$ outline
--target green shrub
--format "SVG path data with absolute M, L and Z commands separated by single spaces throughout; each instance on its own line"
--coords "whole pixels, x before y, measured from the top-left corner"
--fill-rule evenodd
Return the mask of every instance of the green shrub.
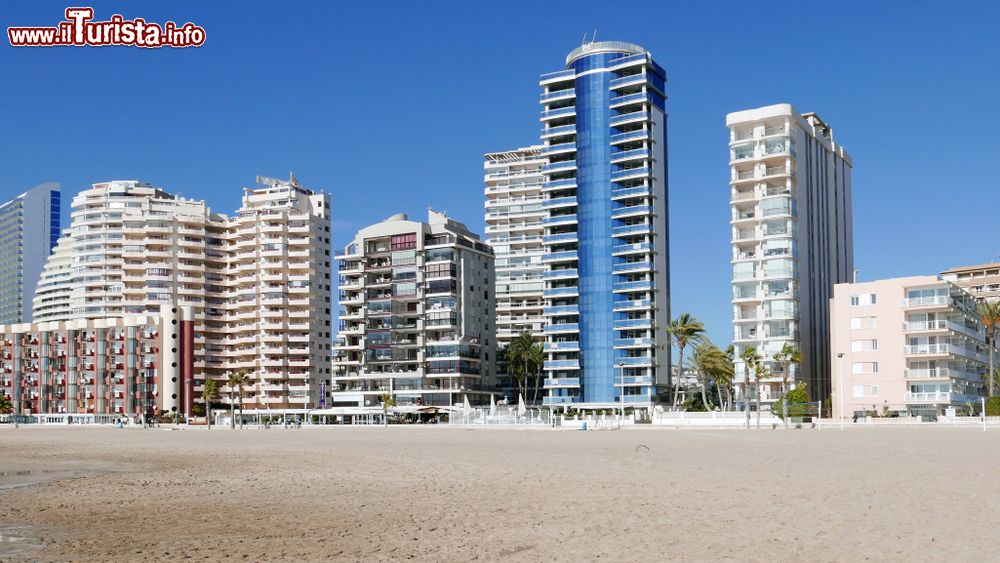
M 787 393 L 787 397 L 789 409 L 789 418 L 801 418 L 809 415 L 809 398 L 805 383 L 801 383 Z M 784 419 L 784 404 L 785 394 L 783 393 L 772 407 L 772 412 L 777 416 Z
M 986 404 L 986 410 L 987 416 L 1000 416 L 1000 396 L 992 396 L 987 399 Z

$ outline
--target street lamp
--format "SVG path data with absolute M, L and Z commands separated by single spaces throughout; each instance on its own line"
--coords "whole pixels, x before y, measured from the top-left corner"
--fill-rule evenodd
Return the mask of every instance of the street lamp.
M 621 411 L 620 428 L 624 425 L 625 411 L 625 394 L 624 373 L 624 369 L 625 365 L 624 362 L 620 362 L 617 364 L 620 370 L 621 385 L 620 394 Z
M 838 382 L 839 392 L 840 414 L 840 430 L 844 430 L 844 398 L 843 369 L 843 364 L 842 359 L 845 353 L 837 353 L 838 363 Z

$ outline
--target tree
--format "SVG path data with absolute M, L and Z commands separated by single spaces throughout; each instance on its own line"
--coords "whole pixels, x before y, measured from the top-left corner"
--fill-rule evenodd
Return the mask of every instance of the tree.
M 203 389 L 203 398 L 205 405 L 206 418 L 208 429 L 211 429 L 211 402 L 218 397 L 219 393 L 218 388 L 218 382 L 213 379 L 205 378 Z
M 387 392 L 381 395 L 380 400 L 383 410 L 383 418 L 384 426 L 388 426 L 388 410 L 395 406 L 396 402 L 394 397 L 391 393 Z
M 801 360 L 801 353 L 794 345 L 786 342 L 781 350 L 773 355 L 774 361 L 781 367 L 782 381 L 781 393 L 783 401 L 786 401 L 789 393 L 788 382 L 790 371 L 790 367 L 792 363 L 798 364 Z M 785 412 L 789 406 L 783 402 L 782 407 Z M 787 418 L 784 419 L 786 430 L 788 426 L 788 421 Z
M 240 424 L 240 428 L 243 429 L 243 412 L 244 386 L 250 384 L 250 377 L 242 370 L 234 374 L 230 374 L 227 383 L 230 389 L 230 401 L 232 405 L 232 393 L 235 387 L 238 391 L 238 397 Z
M 544 364 L 544 352 L 541 344 L 536 341 L 530 332 L 524 332 L 513 339 L 507 347 L 505 353 L 505 358 L 508 371 L 517 381 L 519 395 L 527 395 L 529 384 L 533 384 L 534 396 L 529 396 L 527 400 L 537 401 L 537 397 L 540 386 L 541 371 Z
M 1000 300 L 995 299 L 991 301 L 984 301 L 979 304 L 977 310 L 981 323 L 986 330 L 987 342 L 987 351 L 989 355 L 989 370 L 988 395 L 991 397 L 995 395 L 995 383 L 996 379 L 994 371 L 994 360 L 995 340 L 998 329 L 1000 329 Z
M 732 374 L 731 366 L 725 352 L 706 340 L 694 348 L 692 356 L 691 365 L 698 375 L 701 391 L 702 401 L 707 410 L 710 404 L 707 397 L 707 384 L 709 380 L 714 381 L 719 389 L 719 401 L 721 409 L 722 401 L 720 379 L 724 380 L 726 373 L 730 379 Z
M 4 393 L 0 391 L 0 414 L 4 414 L 8 415 L 12 413 L 14 409 L 13 403 L 10 397 L 9 397 Z
M 794 388 L 782 394 L 781 401 L 776 404 L 773 412 L 787 423 L 789 418 L 800 418 L 806 416 L 808 413 L 809 398 L 805 382 L 801 382 L 796 384 Z M 788 415 L 784 415 L 787 411 Z
M 751 369 L 754 369 L 760 358 L 755 347 L 749 346 L 742 351 L 741 357 L 744 362 L 744 377 L 743 394 L 744 410 L 746 413 L 746 424 L 748 430 L 750 427 L 749 391 L 750 375 Z
M 704 325 L 689 313 L 682 313 L 675 319 L 670 321 L 666 329 L 669 338 L 678 349 L 678 372 L 673 384 L 673 408 L 676 409 L 678 402 L 678 396 L 680 381 L 683 371 L 683 365 L 684 351 L 687 346 L 700 344 L 704 339 L 705 329 Z

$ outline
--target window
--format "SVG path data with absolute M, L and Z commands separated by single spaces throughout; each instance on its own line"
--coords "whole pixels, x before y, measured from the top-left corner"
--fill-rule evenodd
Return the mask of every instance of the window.
M 853 362 L 852 365 L 852 374 L 878 374 L 878 362 Z
M 852 340 L 851 344 L 852 352 L 856 352 L 877 351 L 878 348 L 877 343 L 877 339 L 863 339 L 861 340 Z
M 878 326 L 877 317 L 873 316 L 866 317 L 851 317 L 851 329 L 860 329 L 877 328 Z
M 878 385 L 854 385 L 852 390 L 853 397 L 857 398 L 872 397 L 879 397 L 879 390 Z
M 871 294 L 851 295 L 851 306 L 867 306 L 876 304 L 876 293 L 869 293 Z
M 394 251 L 412 249 L 416 248 L 416 233 L 408 233 L 410 234 L 394 235 L 391 238 L 390 249 Z

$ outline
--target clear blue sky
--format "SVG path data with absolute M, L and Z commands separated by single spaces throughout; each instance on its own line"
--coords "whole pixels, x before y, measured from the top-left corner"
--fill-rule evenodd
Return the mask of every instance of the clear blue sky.
M 818 113 L 834 127 L 836 139 L 854 156 L 855 258 L 863 279 L 933 273 L 952 266 L 989 261 L 998 255 L 996 194 L 1000 183 L 1000 78 L 999 3 L 915 2 L 561 2 L 270 2 L 92 3 L 100 20 L 117 13 L 154 21 L 196 22 L 207 30 L 207 43 L 199 49 L 76 48 L 22 49 L 1 45 L 0 196 L 5 198 L 43 181 L 61 181 L 66 197 L 99 180 L 137 178 L 187 196 L 207 199 L 215 211 L 232 212 L 239 204 L 240 190 L 259 174 L 283 177 L 292 169 L 303 184 L 333 193 L 335 246 L 343 246 L 357 228 L 401 211 L 423 216 L 428 205 L 444 210 L 479 231 L 483 228 L 482 153 L 536 143 L 539 128 L 537 75 L 561 69 L 565 55 L 596 27 L 599 40 L 626 40 L 647 47 L 668 73 L 669 146 L 673 309 L 697 314 L 720 345 L 730 341 L 727 112 L 780 102 Z M 67 3 L 39 1 L 0 5 L 1 25 L 55 25 Z

